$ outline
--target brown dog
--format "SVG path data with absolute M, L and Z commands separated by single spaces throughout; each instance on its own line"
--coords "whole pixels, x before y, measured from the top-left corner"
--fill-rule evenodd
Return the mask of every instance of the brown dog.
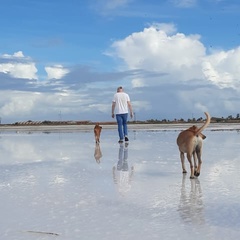
M 201 166 L 202 162 L 201 158 L 202 150 L 202 140 L 206 138 L 206 136 L 201 133 L 210 123 L 211 117 L 210 119 L 210 115 L 206 112 L 205 111 L 206 118 L 207 116 L 206 121 L 202 127 L 198 128 L 195 126 L 193 126 L 181 132 L 178 136 L 177 140 L 177 144 L 179 148 L 180 154 L 180 158 L 181 160 L 183 173 L 187 172 L 185 168 L 184 159 L 184 153 L 188 154 L 187 155 L 187 158 L 190 164 L 191 173 L 190 178 L 194 178 L 195 175 L 196 177 L 200 175 Z M 194 167 L 193 169 L 192 157 L 193 155 L 194 161 Z M 198 166 L 197 163 L 197 159 L 198 161 Z
M 96 143 L 100 143 L 100 136 L 102 128 L 99 124 L 100 123 L 97 123 L 94 128 L 94 134 Z

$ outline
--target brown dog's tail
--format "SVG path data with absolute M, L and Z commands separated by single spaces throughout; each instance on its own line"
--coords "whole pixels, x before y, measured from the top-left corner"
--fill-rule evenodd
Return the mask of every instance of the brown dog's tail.
M 207 129 L 207 127 L 210 123 L 211 118 L 208 112 L 204 112 L 204 113 L 206 116 L 206 121 L 203 126 L 198 129 L 195 134 L 196 135 L 197 135 L 202 132 L 206 127 Z

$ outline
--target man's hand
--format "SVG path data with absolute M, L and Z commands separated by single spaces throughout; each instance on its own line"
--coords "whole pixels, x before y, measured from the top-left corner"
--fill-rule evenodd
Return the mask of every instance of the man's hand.
M 115 116 L 113 112 L 112 114 L 112 118 L 116 117 Z

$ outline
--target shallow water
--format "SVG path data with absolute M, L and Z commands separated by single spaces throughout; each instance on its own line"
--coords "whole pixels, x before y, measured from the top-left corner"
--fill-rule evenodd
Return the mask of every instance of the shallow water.
M 108 129 L 102 132 L 100 145 L 96 147 L 92 131 L 70 132 L 66 133 L 60 132 L 47 133 L 39 132 L 1 132 L 0 137 L 0 150 L 1 156 L 0 167 L 1 217 L 0 232 L 2 240 L 59 239 L 80 240 L 110 239 L 137 239 L 141 240 L 168 239 L 238 239 L 240 232 L 240 197 L 239 162 L 240 136 L 238 131 L 203 131 L 207 137 L 204 141 L 203 152 L 203 162 L 201 174 L 197 179 L 190 180 L 188 172 L 185 176 L 181 172 L 181 167 L 176 140 L 179 130 L 158 131 L 152 130 L 129 130 L 130 142 L 128 146 L 117 144 L 118 139 L 116 130 Z M 187 171 L 190 166 L 186 161 Z

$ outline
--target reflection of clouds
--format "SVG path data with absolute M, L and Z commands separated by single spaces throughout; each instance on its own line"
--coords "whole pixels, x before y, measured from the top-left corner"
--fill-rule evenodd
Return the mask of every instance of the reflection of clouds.
M 183 174 L 181 191 L 179 208 L 178 209 L 180 215 L 183 220 L 188 223 L 192 223 L 198 225 L 202 225 L 205 223 L 204 206 L 202 196 L 202 192 L 200 182 L 197 178 L 193 179 L 190 180 L 191 186 L 190 190 L 188 192 L 186 189 L 186 174 Z
M 134 171 L 133 165 L 130 169 L 128 163 L 128 144 L 120 144 L 118 156 L 118 161 L 116 166 L 113 166 L 113 179 L 115 184 L 117 185 L 119 193 L 122 195 L 124 195 L 131 190 L 131 183 L 133 175 L 133 169 Z
M 102 154 L 101 150 L 100 145 L 101 144 L 97 143 L 95 145 L 94 157 L 97 163 L 100 163 L 100 159 L 102 158 Z
M 15 159 L 19 162 L 20 162 L 23 157 L 25 163 L 28 159 L 31 163 L 33 159 L 39 159 L 39 155 L 36 152 L 33 143 L 28 141 L 22 141 L 24 140 L 20 138 L 18 142 L 18 139 L 14 139 L 12 142 L 12 139 L 8 140 L 6 140 L 4 139 L 1 143 L 1 148 L 9 155 Z
M 90 152 L 90 148 L 86 148 L 85 143 L 77 145 L 79 142 L 79 140 L 74 138 L 60 139 L 57 134 L 53 133 L 47 135 L 39 133 L 34 133 L 30 135 L 22 133 L 23 134 L 10 134 L 2 136 L 1 140 L 0 149 L 2 159 L 1 163 L 9 164 L 24 163 L 40 162 L 45 161 L 69 161 L 74 158 L 76 159 L 79 158 L 79 151 L 84 150 L 85 153 L 88 149 Z

